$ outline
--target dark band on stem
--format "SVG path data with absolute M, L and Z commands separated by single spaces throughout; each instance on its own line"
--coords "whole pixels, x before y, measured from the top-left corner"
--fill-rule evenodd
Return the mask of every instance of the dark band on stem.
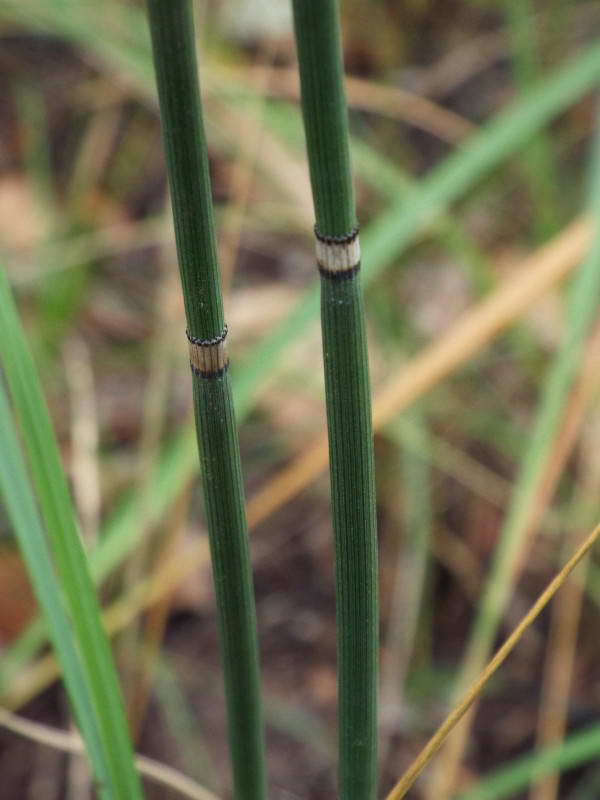
M 348 279 L 354 276 L 360 268 L 360 247 L 358 235 L 358 227 L 354 228 L 350 233 L 344 236 L 328 236 L 320 233 L 315 225 L 316 247 L 316 254 L 319 270 L 322 276 L 335 280 L 341 280 Z
M 329 244 L 349 244 L 353 242 L 357 239 L 359 232 L 359 227 L 357 226 L 351 230 L 348 234 L 341 236 L 334 236 L 322 234 L 315 224 L 314 230 L 315 236 L 322 242 Z
M 227 325 L 218 336 L 211 339 L 201 339 L 193 336 L 186 330 L 186 334 L 189 344 L 190 365 L 194 374 L 204 378 L 216 378 L 222 376 L 227 369 L 229 362 L 225 342 L 228 332 Z
M 319 263 L 318 269 L 321 276 L 334 281 L 341 281 L 350 279 L 355 276 L 360 269 L 360 261 L 356 265 L 351 268 L 340 271 L 331 271 L 322 267 Z

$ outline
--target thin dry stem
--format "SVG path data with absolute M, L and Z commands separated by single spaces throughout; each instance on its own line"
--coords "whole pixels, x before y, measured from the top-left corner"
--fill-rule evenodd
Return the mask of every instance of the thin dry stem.
M 404 122 L 425 131 L 450 144 L 456 145 L 474 132 L 476 126 L 464 117 L 424 97 L 396 86 L 391 86 L 360 78 L 347 77 L 345 83 L 348 103 L 351 108 L 374 113 Z M 295 70 L 280 68 L 274 71 L 272 79 L 267 87 L 260 85 L 260 71 L 245 68 L 233 71 L 236 81 L 250 86 L 260 93 L 266 93 L 270 96 L 287 98 L 296 100 L 300 97 L 298 76 Z
M 585 580 L 582 567 L 566 584 L 561 602 L 553 602 L 549 636 L 546 651 L 536 742 L 536 748 L 540 749 L 554 744 L 562 739 L 566 726 L 569 697 L 576 654 L 576 646 Z M 577 493 L 584 503 L 592 497 L 595 502 L 600 484 L 600 462 L 597 456 L 599 428 L 597 418 L 582 440 L 581 475 Z M 558 799 L 559 773 L 548 775 L 533 786 L 530 793 L 530 800 L 554 800 Z M 589 377 L 594 389 L 598 387 L 597 369 L 590 369 Z M 567 543 L 572 544 L 574 537 L 574 530 L 567 532 Z M 590 368 L 598 362 L 588 358 Z
M 392 790 L 387 796 L 386 800 L 401 800 L 405 795 L 442 745 L 446 739 L 480 695 L 487 683 L 510 654 L 525 632 L 529 628 L 576 567 L 592 548 L 600 536 L 600 525 L 598 525 L 550 583 L 526 615 L 491 660 L 463 698 L 448 716 Z
M 173 323 L 180 313 L 177 272 L 171 266 L 172 248 L 167 248 L 161 255 L 159 281 L 154 299 L 153 318 L 153 332 L 149 347 L 148 370 L 142 414 L 135 480 L 138 516 L 135 523 L 141 531 L 147 531 L 149 535 L 143 536 L 127 562 L 124 579 L 125 585 L 135 585 L 150 569 L 150 555 L 152 548 L 157 546 L 155 531 L 149 530 L 148 505 L 149 478 L 158 453 L 168 401 L 171 353 L 180 340 L 179 332 Z M 141 634 L 141 622 L 131 626 L 119 644 L 118 654 L 123 664 L 122 677 L 129 721 L 134 741 L 138 738 L 142 722 L 141 711 L 145 706 L 145 692 L 148 681 L 146 670 L 148 662 L 138 663 L 139 645 Z
M 588 344 L 579 375 L 566 403 L 563 422 L 557 434 L 544 469 L 539 477 L 536 490 L 532 494 L 529 506 L 528 518 L 524 527 L 523 543 L 512 577 L 513 583 L 517 580 L 523 568 L 532 545 L 533 536 L 553 495 L 565 465 L 575 445 L 588 407 L 598 383 L 597 368 L 598 351 L 600 346 L 600 325 Z M 455 736 L 450 740 L 441 757 L 437 773 L 428 790 L 430 799 L 448 795 L 456 784 L 458 769 L 465 750 L 476 709 L 472 707 L 469 711 Z M 461 677 L 463 685 L 468 685 L 482 667 L 483 660 L 479 654 L 463 664 Z
M 97 405 L 90 351 L 82 338 L 74 336 L 66 341 L 63 351 L 65 373 L 69 394 L 71 442 L 70 472 L 75 500 L 83 536 L 88 546 L 92 545 L 96 537 L 99 525 L 101 502 L 101 485 L 99 469 L 98 448 L 99 438 Z
M 85 756 L 85 747 L 81 738 L 76 734 L 59 730 L 50 726 L 28 720 L 4 709 L 0 709 L 0 726 L 25 738 L 58 750 L 76 755 Z M 166 788 L 192 800 L 219 800 L 214 794 L 180 772 L 145 756 L 137 755 L 135 759 L 138 770 L 145 777 Z

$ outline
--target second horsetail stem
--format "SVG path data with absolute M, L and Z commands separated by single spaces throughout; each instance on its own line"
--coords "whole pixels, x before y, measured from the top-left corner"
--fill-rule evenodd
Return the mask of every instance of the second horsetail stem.
M 300 71 L 303 115 L 316 219 L 316 256 L 321 279 L 321 310 L 336 567 L 336 592 L 338 659 L 338 699 L 339 797 L 343 800 L 371 800 L 375 797 L 377 763 L 378 601 L 377 546 L 371 408 L 367 350 L 360 273 L 360 253 L 349 152 L 347 110 L 343 82 L 343 66 L 336 0 L 293 0 L 295 31 Z

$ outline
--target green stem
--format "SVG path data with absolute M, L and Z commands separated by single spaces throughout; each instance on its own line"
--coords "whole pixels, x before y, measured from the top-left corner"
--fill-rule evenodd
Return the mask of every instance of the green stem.
M 223 347 L 225 332 L 206 145 L 195 54 L 193 17 L 190 0 L 149 0 L 148 7 L 175 226 L 176 241 L 190 341 L 195 415 L 212 560 L 229 722 L 229 743 L 234 776 L 235 800 L 259 800 L 266 797 L 262 710 L 260 699 L 258 650 L 254 601 L 239 451 L 228 366 Z M 217 359 L 209 366 L 202 359 Z
M 343 800 L 368 800 L 375 796 L 377 760 L 378 604 L 376 523 L 371 410 L 366 339 L 359 266 L 334 272 L 321 266 L 321 313 L 329 441 L 333 524 L 335 539 L 339 698 L 338 702 L 339 796 Z M 325 247 L 334 250 L 352 241 L 356 222 L 348 141 L 347 109 L 343 86 L 343 66 L 336 0 L 294 0 L 293 4 L 302 93 L 302 106 L 318 235 Z

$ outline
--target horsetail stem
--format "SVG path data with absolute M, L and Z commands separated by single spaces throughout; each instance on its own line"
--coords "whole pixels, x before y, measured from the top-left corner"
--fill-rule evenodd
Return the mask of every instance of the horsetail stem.
M 293 0 L 295 32 L 300 72 L 303 114 L 316 219 L 316 249 L 321 281 L 321 311 L 332 495 L 332 511 L 336 557 L 336 590 L 338 654 L 338 697 L 339 797 L 343 800 L 369 800 L 375 796 L 377 756 L 378 598 L 376 524 L 372 432 L 368 363 L 360 273 L 360 257 L 349 152 L 347 110 L 343 84 L 343 66 L 336 0 Z
M 228 714 L 228 731 L 236 800 L 261 800 L 266 797 L 266 786 L 255 611 L 239 451 L 225 345 L 227 330 L 224 321 L 207 154 L 197 70 L 191 0 L 148 0 L 150 23 L 179 262 L 187 321 L 196 426 L 213 569 Z

